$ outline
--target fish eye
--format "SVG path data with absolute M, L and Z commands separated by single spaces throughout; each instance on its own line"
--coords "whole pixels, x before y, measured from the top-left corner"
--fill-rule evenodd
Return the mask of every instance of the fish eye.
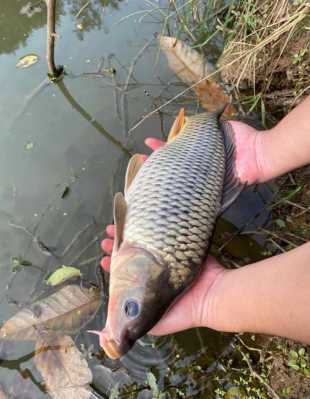
M 139 312 L 139 305 L 137 301 L 130 299 L 132 300 L 127 300 L 124 307 L 125 312 L 128 318 L 134 318 L 138 316 Z

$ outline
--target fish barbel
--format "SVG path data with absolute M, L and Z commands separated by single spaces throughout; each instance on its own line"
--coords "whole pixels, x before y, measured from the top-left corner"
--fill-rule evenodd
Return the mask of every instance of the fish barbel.
M 120 192 L 115 195 L 114 208 L 115 238 L 111 264 L 108 312 L 106 326 L 102 332 L 97 332 L 100 337 L 100 343 L 110 358 L 117 358 L 123 355 L 132 347 L 136 340 L 148 332 L 182 293 L 189 287 L 200 272 L 202 263 L 206 256 L 217 216 L 227 208 L 239 194 L 243 187 L 236 177 L 234 169 L 235 159 L 234 139 L 229 123 L 219 120 L 220 113 L 202 113 L 187 118 L 182 109 L 172 128 L 165 146 L 157 150 L 144 162 L 140 155 L 134 155 L 129 162 L 125 182 L 125 197 Z

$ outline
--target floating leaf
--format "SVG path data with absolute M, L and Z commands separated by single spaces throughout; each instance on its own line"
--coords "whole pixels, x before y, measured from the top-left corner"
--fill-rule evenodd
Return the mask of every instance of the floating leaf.
M 62 192 L 61 198 L 64 198 L 68 196 L 70 192 L 70 187 L 68 186 L 67 185 L 64 189 L 63 194 Z
M 36 366 L 40 372 L 44 380 L 45 387 L 49 395 L 55 399 L 87 399 L 91 397 L 92 393 L 89 385 L 92 380 L 92 374 L 88 366 L 87 362 L 82 356 L 71 337 L 67 336 L 60 336 L 54 333 L 48 333 L 41 335 L 36 344 L 36 354 L 34 359 Z
M 206 110 L 210 112 L 218 110 L 231 101 L 230 97 L 219 83 L 219 76 L 214 73 L 214 69 L 212 65 L 206 61 L 202 55 L 182 41 L 172 37 L 160 36 L 159 41 L 160 48 L 166 56 L 170 67 L 179 78 L 185 83 L 189 85 L 192 85 L 211 74 L 210 78 L 204 80 L 193 87 L 200 103 Z M 230 104 L 225 110 L 225 116 L 231 116 L 236 113 L 236 109 Z
M 73 277 L 78 277 L 82 276 L 80 270 L 76 268 L 71 266 L 66 266 L 64 265 L 58 269 L 53 273 L 50 275 L 46 282 L 50 285 L 53 286 L 57 285 Z
M 23 340 L 35 340 L 42 331 L 51 330 L 72 333 L 76 331 L 88 322 L 98 309 L 100 302 L 99 290 L 93 288 L 87 289 L 80 286 L 71 284 L 64 287 L 58 291 L 34 303 L 28 308 L 24 308 L 15 315 L 9 320 L 5 322 L 0 330 L 0 338 L 6 339 Z
M 16 65 L 16 68 L 26 68 L 30 67 L 36 63 L 38 62 L 39 58 L 36 54 L 32 53 L 19 58 L 19 59 Z
M 33 149 L 34 147 L 34 143 L 33 142 L 29 142 L 25 144 L 25 149 L 28 150 L 28 151 Z
M 12 271 L 15 272 L 23 268 L 23 267 L 32 266 L 32 263 L 30 261 L 26 260 L 19 256 L 15 257 L 12 257 Z

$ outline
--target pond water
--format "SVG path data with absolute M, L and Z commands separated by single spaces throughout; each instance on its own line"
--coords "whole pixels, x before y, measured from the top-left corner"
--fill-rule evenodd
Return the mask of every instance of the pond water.
M 148 118 L 129 135 L 128 132 L 142 117 L 178 93 L 183 87 L 169 69 L 163 56 L 159 53 L 155 36 L 163 28 L 160 13 L 149 13 L 150 8 L 167 6 L 168 2 L 116 1 L 95 0 L 91 1 L 58 0 L 56 62 L 65 66 L 66 76 L 57 84 L 48 82 L 45 55 L 46 27 L 46 13 L 44 2 L 23 0 L 1 0 L 0 19 L 0 118 L 1 122 L 0 147 L 0 322 L 8 319 L 44 289 L 46 276 L 63 264 L 79 267 L 85 279 L 97 282 L 100 255 L 100 240 L 103 236 L 104 226 L 112 221 L 112 203 L 113 193 L 122 189 L 129 153 L 148 152 L 143 143 L 146 136 L 164 137 L 180 105 L 174 102 Z M 135 397 L 152 397 L 149 391 L 143 388 L 147 372 L 151 370 L 157 377 L 160 385 L 181 385 L 188 398 L 211 387 L 207 377 L 217 366 L 220 355 L 229 349 L 232 336 L 213 332 L 206 329 L 199 329 L 160 339 L 146 338 L 140 341 L 130 353 L 118 362 L 112 362 L 101 352 L 96 338 L 83 331 L 76 338 L 77 345 L 89 354 L 88 359 L 94 377 L 92 386 L 97 397 L 108 397 L 115 385 L 131 384 Z M 5 390 L 17 383 L 23 386 L 24 397 L 40 398 L 49 396 L 41 388 L 42 379 L 33 362 L 33 343 L 17 343 L 0 353 L 0 382 Z M 250 220 L 252 226 L 266 220 L 266 198 L 270 198 L 269 188 L 263 187 L 257 192 L 246 192 L 221 222 L 218 231 L 234 231 L 234 225 L 243 226 Z M 243 239 L 231 246 L 238 255 L 253 259 L 260 258 L 260 246 Z M 16 69 L 19 58 L 31 53 L 37 54 L 39 62 L 27 69 Z M 105 313 L 103 308 L 90 326 L 98 329 L 104 325 Z M 188 92 L 181 102 L 195 105 L 193 97 Z M 205 379 L 201 379 L 197 373 L 203 368 Z M 31 266 L 15 267 L 28 261 Z M 85 8 L 77 15 L 85 3 Z

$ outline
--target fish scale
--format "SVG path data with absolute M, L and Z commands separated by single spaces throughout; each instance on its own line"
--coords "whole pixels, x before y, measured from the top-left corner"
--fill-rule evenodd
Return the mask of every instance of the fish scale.
M 124 240 L 146 248 L 147 250 L 160 256 L 167 266 L 179 271 L 200 267 L 208 246 L 213 227 L 221 205 L 224 178 L 225 174 L 225 149 L 224 138 L 218 124 L 218 114 L 203 113 L 186 119 L 186 123 L 179 135 L 170 143 L 156 151 L 151 155 L 137 174 L 126 194 L 127 212 L 126 222 L 124 230 Z

